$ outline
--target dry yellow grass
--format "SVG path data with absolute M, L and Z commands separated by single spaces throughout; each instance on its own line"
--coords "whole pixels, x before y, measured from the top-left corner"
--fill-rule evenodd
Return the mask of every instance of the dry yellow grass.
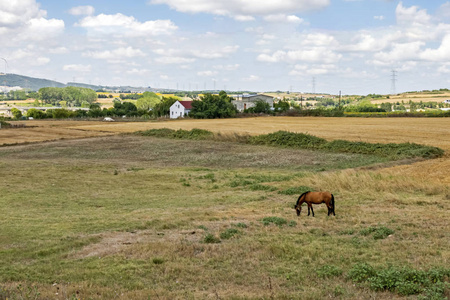
M 216 132 L 229 133 L 233 132 L 246 133 L 253 135 L 267 133 L 282 130 L 307 133 L 331 140 L 338 139 L 357 141 L 387 143 L 394 143 L 411 142 L 439 147 L 447 151 L 445 157 L 438 159 L 425 161 L 391 168 L 388 172 L 399 173 L 421 178 L 430 178 L 444 184 L 450 184 L 450 132 L 450 118 L 347 118 L 299 117 L 260 117 L 258 118 L 230 119 L 196 120 L 189 119 L 160 122 L 116 122 L 112 123 L 89 121 L 28 121 L 24 124 L 37 127 L 31 128 L 0 130 L 0 144 L 9 144 L 89 137 L 131 132 L 156 128 L 186 129 L 201 128 Z

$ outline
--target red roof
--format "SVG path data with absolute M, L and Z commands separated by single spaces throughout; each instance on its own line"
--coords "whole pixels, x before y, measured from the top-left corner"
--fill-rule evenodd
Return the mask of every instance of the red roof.
M 192 101 L 179 101 L 181 105 L 182 104 L 185 108 L 186 109 L 192 109 Z

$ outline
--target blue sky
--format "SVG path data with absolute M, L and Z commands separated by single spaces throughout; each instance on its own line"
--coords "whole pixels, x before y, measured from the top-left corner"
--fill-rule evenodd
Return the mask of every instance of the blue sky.
M 7 60 L 7 66 L 0 61 L 0 71 L 50 79 L 66 82 L 72 81 L 105 85 L 127 85 L 187 89 L 216 89 L 265 91 L 282 90 L 349 94 L 388 93 L 392 91 L 392 70 L 396 71 L 395 92 L 450 88 L 450 1 L 338 0 L 141 0 L 120 1 L 116 0 L 0 0 L 0 57 Z

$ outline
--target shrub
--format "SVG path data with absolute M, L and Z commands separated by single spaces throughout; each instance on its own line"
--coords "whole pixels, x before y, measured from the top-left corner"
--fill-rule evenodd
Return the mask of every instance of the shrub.
M 375 271 L 373 267 L 370 265 L 365 263 L 361 263 L 353 266 L 353 267 L 349 272 L 347 276 L 348 276 L 348 278 L 355 282 L 362 282 L 367 280 L 375 275 Z
M 193 129 L 189 131 L 187 130 L 180 129 L 176 131 L 171 129 L 165 128 L 159 129 L 152 129 L 145 131 L 139 131 L 134 134 L 145 136 L 151 136 L 165 138 L 189 139 L 198 140 L 208 139 L 213 137 L 213 133 L 207 130 L 199 129 Z
M 348 273 L 348 278 L 356 282 L 367 282 L 372 290 L 379 291 L 388 291 L 397 293 L 404 296 L 424 293 L 417 299 L 445 299 L 446 290 L 449 288 L 449 284 L 438 279 L 445 280 L 446 276 L 450 273 L 450 269 L 434 269 L 427 271 L 416 270 L 407 267 L 397 268 L 391 266 L 384 269 L 376 270 L 370 265 L 364 263 L 355 265 Z
M 279 146 L 296 148 L 309 149 L 318 149 L 321 145 L 326 143 L 325 139 L 302 133 L 296 133 L 284 131 L 280 131 L 268 134 L 256 136 L 249 139 L 249 144 Z

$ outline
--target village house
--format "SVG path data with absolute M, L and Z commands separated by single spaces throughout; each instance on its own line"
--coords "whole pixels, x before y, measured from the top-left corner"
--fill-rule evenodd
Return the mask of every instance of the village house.
M 172 119 L 181 118 L 188 115 L 190 111 L 192 108 L 192 101 L 176 101 L 170 108 L 170 118 Z
M 250 94 L 245 94 L 243 95 L 238 95 L 233 97 L 233 98 L 237 99 L 232 101 L 232 103 L 236 108 L 239 112 L 245 111 L 244 110 L 255 106 L 257 101 L 263 101 L 269 104 L 272 109 L 273 107 L 274 98 L 273 97 L 261 94 L 256 94 L 248 95 Z

